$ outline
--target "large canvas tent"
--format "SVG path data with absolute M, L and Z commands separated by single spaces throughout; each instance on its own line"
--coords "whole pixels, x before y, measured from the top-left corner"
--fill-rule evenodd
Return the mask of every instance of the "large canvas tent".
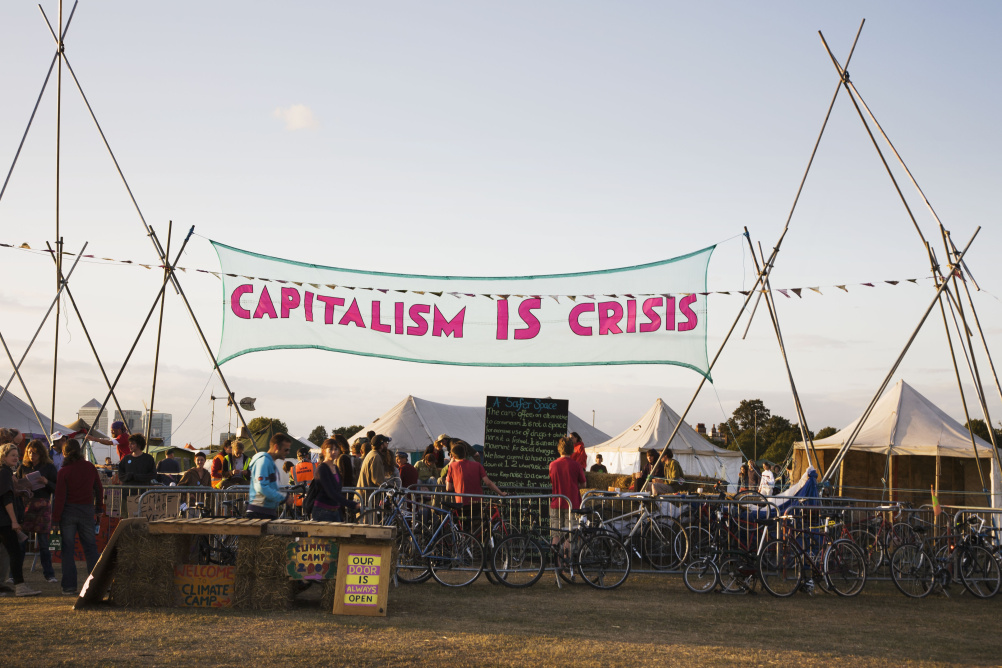
M 976 437 L 973 442 L 968 430 L 908 384 L 901 380 L 879 399 L 847 454 L 842 468 L 830 479 L 841 488 L 843 496 L 908 501 L 918 505 L 930 502 L 930 486 L 939 486 L 941 503 L 984 506 L 989 502 L 982 490 L 982 475 L 993 497 L 993 505 L 998 506 L 1000 477 L 990 443 Z M 813 442 L 820 460 L 819 467 L 823 474 L 851 434 L 860 418 L 830 437 Z M 803 442 L 794 444 L 794 476 L 800 475 L 809 465 L 809 458 Z
M 680 418 L 662 399 L 658 398 L 650 409 L 631 427 L 613 438 L 586 448 L 590 463 L 596 454 L 601 454 L 610 473 L 628 474 L 641 470 L 641 451 L 664 448 Z M 728 481 L 730 491 L 735 491 L 742 462 L 742 453 L 717 447 L 701 436 L 687 424 L 683 422 L 671 444 L 672 452 L 686 474 L 718 478 Z
M 47 442 L 50 434 L 57 430 L 67 434 L 74 431 L 61 424 L 52 422 L 49 417 L 41 413 L 39 415 L 44 433 L 40 433 L 40 426 L 30 405 L 16 396 L 10 391 L 6 391 L 0 399 L 0 427 L 13 428 L 32 437 L 39 438 Z
M 363 428 L 350 438 L 349 443 L 358 437 L 364 437 L 369 430 L 388 436 L 392 439 L 390 447 L 393 451 L 421 452 L 441 434 L 464 440 L 471 445 L 484 443 L 486 421 L 486 406 L 461 406 L 434 402 L 409 395 L 381 416 Z M 569 412 L 568 421 L 568 431 L 578 432 L 585 444 L 608 440 L 608 435 Z

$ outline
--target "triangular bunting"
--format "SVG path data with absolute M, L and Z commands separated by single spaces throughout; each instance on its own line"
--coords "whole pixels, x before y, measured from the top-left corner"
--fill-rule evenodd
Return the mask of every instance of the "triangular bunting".
M 801 294 L 802 288 L 792 288 L 791 290 L 798 298 L 802 298 Z

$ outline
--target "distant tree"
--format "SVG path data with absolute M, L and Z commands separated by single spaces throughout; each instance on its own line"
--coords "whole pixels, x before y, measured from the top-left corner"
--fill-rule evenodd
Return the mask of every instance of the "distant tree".
M 970 428 L 976 436 L 990 443 L 991 441 L 988 428 L 984 420 L 975 418 L 968 423 L 965 423 L 964 428 L 966 429 Z M 1002 429 L 994 429 L 996 440 L 996 444 L 1002 446 Z
M 731 420 L 735 425 L 731 427 L 736 432 L 743 432 L 749 429 L 754 429 L 756 425 L 760 428 L 764 426 L 771 413 L 760 399 L 742 400 L 733 413 Z
M 826 438 L 835 434 L 838 430 L 833 427 L 827 426 L 818 431 L 815 437 L 818 440 Z
M 311 432 L 308 437 L 308 440 L 318 447 L 327 439 L 328 435 L 326 428 L 321 425 L 317 425 Z
M 351 436 L 360 431 L 363 427 L 363 425 L 352 425 L 348 426 L 342 426 L 331 430 L 331 436 L 339 434 L 347 438 Z
M 273 426 L 276 432 L 283 432 L 288 434 L 288 428 L 285 422 L 276 418 L 262 417 L 253 418 L 248 424 L 249 429 L 253 434 Z

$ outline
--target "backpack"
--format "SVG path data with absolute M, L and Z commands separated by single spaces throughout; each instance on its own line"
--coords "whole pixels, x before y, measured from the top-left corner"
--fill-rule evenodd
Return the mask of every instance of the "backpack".
M 317 476 L 310 482 L 303 499 L 302 510 L 304 516 L 311 516 L 313 511 L 315 501 L 319 494 L 319 491 L 321 486 Z

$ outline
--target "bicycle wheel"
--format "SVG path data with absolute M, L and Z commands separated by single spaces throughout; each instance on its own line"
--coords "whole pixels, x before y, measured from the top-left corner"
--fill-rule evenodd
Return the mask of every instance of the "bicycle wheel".
M 423 540 L 420 531 L 420 526 L 414 528 L 414 537 L 408 532 L 407 528 L 400 523 L 397 527 L 396 546 L 397 550 L 396 567 L 396 576 L 399 582 L 410 584 L 418 584 L 427 581 L 432 575 L 427 558 L 422 553 L 422 547 L 427 544 L 427 539 Z
M 768 500 L 762 495 L 756 491 L 746 490 L 747 491 L 739 492 L 735 495 L 734 500 L 742 504 L 763 505 L 768 504 Z
M 718 568 L 722 592 L 728 594 L 745 594 L 754 590 L 754 577 L 757 572 L 751 555 L 740 553 L 725 553 Z
M 772 539 L 764 545 L 759 557 L 758 570 L 764 588 L 771 594 L 778 597 L 788 597 L 793 595 L 800 587 L 802 575 L 802 564 L 800 556 L 797 550 L 791 542 L 781 539 Z
M 470 584 L 478 578 L 484 567 L 483 548 L 479 541 L 470 534 L 459 530 L 447 531 L 430 547 L 429 563 L 432 576 L 441 584 L 452 587 L 462 587 Z
M 835 593 L 844 597 L 853 597 L 861 592 L 866 582 L 868 565 L 866 555 L 860 546 L 850 539 L 842 538 L 833 542 L 825 552 L 823 560 L 823 576 L 827 579 Z
M 920 541 L 918 535 L 913 527 L 908 522 L 899 522 L 892 525 L 891 529 L 885 534 L 885 553 L 889 559 L 899 547 L 909 544 L 914 545 L 918 545 Z
M 383 525 L 385 519 L 383 510 L 379 508 L 372 508 L 364 511 L 359 517 L 358 523 L 361 524 L 374 525 L 378 526 Z
M 630 555 L 624 544 L 616 538 L 608 534 L 596 534 L 587 537 L 578 555 L 577 569 L 585 582 L 598 589 L 612 589 L 621 585 L 629 575 L 631 567 Z
M 683 574 L 685 586 L 691 591 L 698 594 L 708 593 L 714 590 L 720 581 L 720 575 L 716 566 L 711 558 L 705 558 L 689 563 L 686 567 Z
M 657 570 L 674 570 L 680 566 L 686 554 L 679 555 L 675 545 L 677 537 L 683 533 L 681 525 L 673 519 L 667 518 L 661 518 L 647 523 L 641 528 L 639 548 L 642 556 Z
M 891 574 L 895 585 L 904 595 L 914 598 L 922 598 L 931 593 L 935 580 L 936 569 L 933 561 L 927 553 L 917 545 L 903 545 L 896 550 L 891 560 Z
M 675 554 L 680 562 L 693 561 L 712 555 L 713 551 L 713 541 L 711 533 L 705 526 L 698 524 L 688 524 L 676 535 L 675 546 Z
M 958 559 L 961 582 L 970 593 L 979 598 L 991 598 L 997 594 L 1002 584 L 1002 575 L 998 562 L 988 550 L 980 546 L 966 546 L 961 548 Z
M 868 572 L 875 573 L 882 563 L 885 557 L 884 545 L 871 530 L 863 528 L 859 528 L 850 531 L 850 535 L 853 541 L 863 552 Z
M 532 537 L 518 534 L 513 534 L 504 539 L 495 547 L 490 562 L 491 571 L 497 581 L 507 586 L 515 588 L 524 588 L 535 584 L 542 576 L 546 563 L 545 555 L 539 545 Z

